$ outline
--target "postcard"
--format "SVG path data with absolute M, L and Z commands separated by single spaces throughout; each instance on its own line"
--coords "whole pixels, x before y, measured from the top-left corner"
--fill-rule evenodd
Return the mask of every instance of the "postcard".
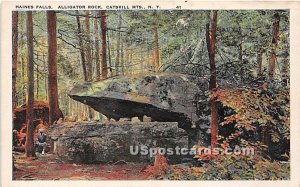
M 186 1 L 64 1 L 6 1 L 2 2 L 1 59 L 1 181 L 3 186 L 97 186 L 101 185 L 116 186 L 188 185 L 193 186 L 300 186 L 299 172 L 299 112 L 300 100 L 299 91 L 299 31 L 300 3 L 292 1 L 219 1 Z

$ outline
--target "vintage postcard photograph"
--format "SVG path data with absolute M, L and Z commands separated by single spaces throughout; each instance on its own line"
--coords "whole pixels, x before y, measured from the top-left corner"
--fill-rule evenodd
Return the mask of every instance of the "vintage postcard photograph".
M 12 125 L 9 129 L 10 145 L 6 145 L 10 151 L 7 155 L 11 160 L 10 170 L 12 182 L 24 181 L 51 181 L 55 180 L 68 181 L 144 180 L 217 181 L 291 181 L 291 92 L 290 70 L 291 64 L 291 9 L 287 7 L 246 9 L 242 8 L 185 8 L 183 2 L 166 9 L 159 4 L 143 4 L 90 3 L 64 4 L 13 3 L 8 25 L 11 31 L 9 51 L 11 58 L 7 60 L 10 82 L 9 98 L 1 99 L 9 102 L 6 108 Z

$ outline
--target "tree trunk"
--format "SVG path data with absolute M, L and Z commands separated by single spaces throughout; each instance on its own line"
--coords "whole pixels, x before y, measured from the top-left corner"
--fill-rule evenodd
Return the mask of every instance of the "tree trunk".
M 111 49 L 110 45 L 111 46 L 109 38 L 110 38 L 108 34 L 108 31 L 107 34 L 107 41 L 108 55 L 108 63 L 110 72 L 112 75 L 112 70 L 111 55 L 111 50 L 110 47 Z
M 121 13 L 119 13 L 119 17 L 118 20 L 119 18 L 118 27 L 118 33 L 117 42 L 116 57 L 116 75 L 119 75 L 120 71 L 120 55 L 121 39 L 121 35 L 120 28 L 121 30 L 122 20 Z
M 282 76 L 282 80 L 285 84 L 286 85 L 290 84 L 289 83 L 289 61 L 288 59 L 284 59 L 283 62 Z
M 61 115 L 59 108 L 58 100 L 58 96 L 57 75 L 57 47 L 56 26 L 56 15 L 55 11 L 47 11 L 47 19 L 48 39 L 48 88 L 49 92 L 48 90 L 49 97 L 48 95 L 49 101 L 49 125 L 52 125 Z
M 92 81 L 93 73 L 92 61 L 91 56 L 92 56 L 91 53 L 91 47 L 90 30 L 90 21 L 89 17 L 90 15 L 90 11 L 87 10 L 86 13 L 85 19 L 86 35 L 86 54 L 87 70 L 87 81 Z
M 46 66 L 47 63 L 45 59 L 45 54 L 43 54 L 43 59 L 44 73 L 45 71 L 44 76 L 44 84 L 45 96 L 45 100 L 48 101 L 48 87 L 47 84 L 48 86 L 47 78 L 47 74 L 46 70 L 47 64 Z
M 85 82 L 86 81 L 88 80 L 86 66 L 85 56 L 84 49 L 83 41 L 82 37 L 83 33 L 82 35 L 80 20 L 79 15 L 79 11 L 77 10 L 75 11 L 77 16 L 76 15 L 77 27 L 77 31 L 79 43 L 80 49 L 80 53 L 82 66 L 84 78 Z
M 160 65 L 159 58 L 159 49 L 158 34 L 158 29 L 156 25 L 153 27 L 154 37 L 154 57 L 153 55 L 154 59 L 154 67 L 155 71 L 158 71 Z
M 142 47 L 140 47 L 140 69 L 143 70 L 144 68 L 144 57 L 143 50 L 146 50 Z M 141 36 L 142 40 L 143 42 L 143 36 Z
M 96 80 L 101 80 L 101 73 L 100 69 L 101 71 L 100 60 L 100 55 L 99 50 L 100 52 L 99 45 L 99 34 L 98 23 L 98 19 L 95 19 L 94 22 L 94 26 L 95 42 L 95 54 L 96 70 Z
M 274 15 L 274 19 L 272 33 L 272 49 L 271 56 L 269 62 L 269 79 L 272 80 L 275 72 L 276 53 L 277 43 L 278 45 L 279 31 L 279 27 L 280 17 L 278 13 L 275 13 Z
M 120 49 L 121 63 L 121 74 L 124 75 L 124 43 L 121 39 L 121 44 L 120 45 L 121 49 Z
M 29 157 L 33 157 L 35 156 L 34 143 L 34 126 L 33 122 L 34 114 L 33 108 L 34 104 L 34 72 L 33 51 L 33 26 L 32 15 L 32 11 L 28 11 L 27 14 L 27 52 L 28 58 L 27 56 L 28 61 L 27 78 L 28 78 L 27 83 L 28 98 L 27 101 L 26 122 L 27 127 L 26 138 L 25 148 L 26 156 Z
M 93 71 L 92 56 L 91 45 L 90 28 L 90 20 L 89 15 L 90 17 L 90 10 L 89 12 L 87 9 L 85 18 L 86 34 L 86 47 L 87 71 L 88 82 L 91 82 L 93 79 Z M 88 105 L 88 111 L 89 119 L 92 119 L 92 112 L 90 107 Z
M 217 78 L 216 67 L 215 57 L 216 45 L 216 41 L 217 21 L 217 11 L 212 11 L 213 14 L 212 19 L 209 15 L 211 24 L 211 29 L 209 23 L 206 24 L 206 37 L 207 47 L 209 55 L 210 67 L 210 80 L 209 87 L 212 93 L 216 88 L 216 82 Z M 212 98 L 210 102 L 211 104 L 211 146 L 215 148 L 218 144 L 218 139 L 217 141 L 218 133 L 218 114 L 217 107 L 216 98 Z
M 261 49 L 260 48 L 257 52 L 257 62 L 258 66 L 257 73 L 257 77 L 261 77 L 263 72 L 262 71 L 262 60 L 263 50 Z
M 26 65 L 25 60 L 22 56 L 21 59 L 21 67 L 22 71 L 21 69 L 22 84 L 25 84 L 22 87 L 23 91 L 22 89 L 22 103 L 20 104 L 26 104 L 27 100 L 26 102 L 27 95 L 26 95 L 28 90 L 25 86 L 26 80 L 26 74 L 25 69 L 26 71 Z
M 127 36 L 125 40 L 124 53 L 125 53 L 124 56 L 125 54 L 124 60 L 124 64 L 123 62 L 124 66 L 124 75 L 126 75 L 128 71 L 130 63 L 129 65 L 129 55 L 130 53 L 128 45 L 129 42 L 127 41 L 129 41 L 128 36 Z
M 40 79 L 39 74 L 39 67 L 38 62 L 39 64 L 39 55 L 37 51 L 36 60 L 36 100 L 39 100 L 39 77 Z
M 39 66 L 40 65 L 37 65 L 36 70 L 36 100 L 39 100 L 39 79 L 40 79 L 38 70 Z
M 107 46 L 106 45 L 106 40 L 107 24 L 107 20 L 106 22 L 107 15 L 106 10 L 101 10 L 99 13 L 101 17 L 101 28 L 102 44 L 102 61 L 101 59 L 102 67 L 102 79 L 107 79 L 108 75 L 108 71 L 106 59 L 107 58 L 106 51 Z
M 12 14 L 12 52 L 12 112 L 17 106 L 17 102 L 16 85 L 17 74 L 18 58 L 18 13 L 17 11 L 13 11 Z

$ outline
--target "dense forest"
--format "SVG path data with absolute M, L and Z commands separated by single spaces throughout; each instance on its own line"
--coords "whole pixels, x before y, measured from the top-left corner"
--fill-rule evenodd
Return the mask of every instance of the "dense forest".
M 201 179 L 205 180 L 218 179 L 289 179 L 289 114 L 289 63 L 290 59 L 289 26 L 289 12 L 285 10 L 217 10 L 208 11 L 200 10 L 118 11 L 109 10 L 89 11 L 32 11 L 13 12 L 13 34 L 12 39 L 13 45 L 12 72 L 13 88 L 12 92 L 14 120 L 14 127 L 21 137 L 27 136 L 23 144 L 27 157 L 35 156 L 34 145 L 37 119 L 42 119 L 44 127 L 47 129 L 61 118 L 66 121 L 106 121 L 111 119 L 93 108 L 69 97 L 68 93 L 76 84 L 91 84 L 113 78 L 130 76 L 134 77 L 141 74 L 174 73 L 194 76 L 207 82 L 209 86 L 202 98 L 196 101 L 197 113 L 200 122 L 207 121 L 210 127 L 209 143 L 211 147 L 253 146 L 260 153 L 251 159 L 232 155 L 228 157 L 209 157 L 195 156 L 199 163 L 192 167 L 182 169 L 170 168 L 166 161 L 156 162 L 159 166 L 146 169 L 154 178 L 183 179 Z M 42 114 L 42 107 L 47 108 L 48 112 Z M 198 104 L 206 102 L 205 106 Z

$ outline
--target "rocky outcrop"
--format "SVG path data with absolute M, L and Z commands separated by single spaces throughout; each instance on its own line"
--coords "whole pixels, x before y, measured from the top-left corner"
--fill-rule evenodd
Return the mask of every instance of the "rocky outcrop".
M 199 100 L 199 95 L 203 94 L 208 87 L 208 82 L 204 80 L 201 80 L 196 77 L 183 74 L 173 73 L 158 73 L 149 75 L 146 74 L 123 76 L 112 78 L 102 81 L 91 83 L 87 83 L 75 86 L 69 93 L 69 96 L 73 99 L 88 105 L 110 118 L 118 119 L 129 117 L 129 118 L 137 116 L 141 121 L 144 115 L 151 117 L 153 121 L 168 122 L 178 122 L 180 127 L 187 129 L 198 122 L 199 118 L 197 112 L 197 103 Z
M 158 147 L 163 148 L 171 148 L 175 150 L 176 147 L 184 148 L 188 148 L 188 140 L 187 133 L 182 129 L 178 127 L 178 123 L 174 122 L 140 122 L 136 123 L 130 122 L 111 122 L 107 123 L 91 122 L 65 122 L 52 126 L 49 130 L 49 136 L 55 141 L 54 145 L 55 151 L 61 159 L 68 162 L 85 163 L 113 163 L 118 161 L 133 162 L 151 162 L 154 157 L 150 157 L 150 154 L 143 154 L 140 149 L 143 146 L 147 146 L 147 148 L 154 148 Z M 176 163 L 181 162 L 182 157 L 181 155 L 171 154 L 173 155 L 166 155 L 170 163 Z M 139 153 L 135 155 L 130 153 L 130 145 L 133 148 L 139 147 Z M 131 150 L 135 151 L 138 149 L 133 149 Z
M 34 101 L 34 103 L 33 110 L 34 110 L 33 114 L 34 114 L 33 118 L 35 119 L 34 121 L 34 125 L 37 126 L 40 119 L 41 120 L 42 120 L 44 125 L 48 126 L 49 118 L 49 104 L 43 101 Z M 13 112 L 14 117 L 13 120 L 13 129 L 20 131 L 24 126 L 25 129 L 26 123 L 26 117 L 27 107 L 24 103 L 24 105 L 17 107 Z M 63 114 L 61 110 L 59 110 L 60 114 L 59 117 L 63 117 Z

